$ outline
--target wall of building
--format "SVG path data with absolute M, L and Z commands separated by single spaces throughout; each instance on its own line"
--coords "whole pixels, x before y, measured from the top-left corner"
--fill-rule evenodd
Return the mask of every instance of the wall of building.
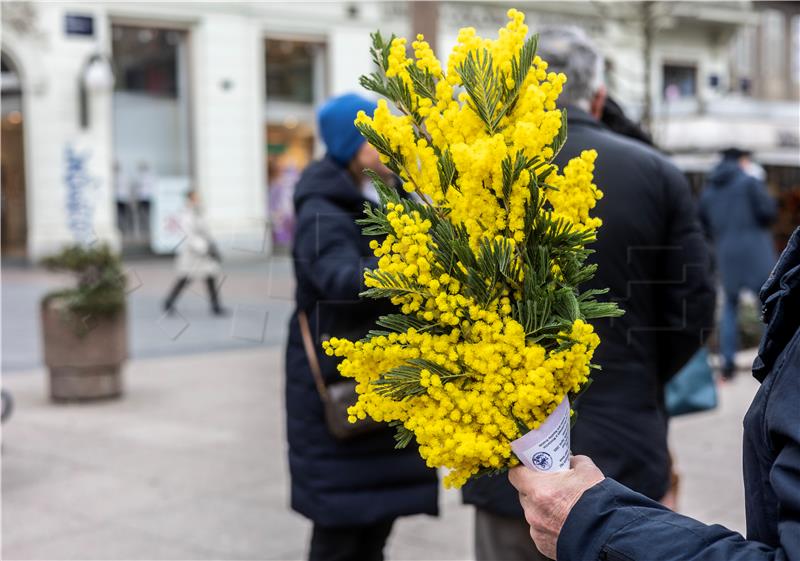
M 368 3 L 169 3 L 99 2 L 91 3 L 35 3 L 34 33 L 18 34 L 4 23 L 3 48 L 16 63 L 23 81 L 27 183 L 28 257 L 35 260 L 77 239 L 70 217 L 70 189 L 66 171 L 68 163 L 85 158 L 86 200 L 92 203 L 91 236 L 119 247 L 112 168 L 115 156 L 136 160 L 142 150 L 172 152 L 181 139 L 163 138 L 161 145 L 137 146 L 136 129 L 144 130 L 150 117 L 177 118 L 168 101 L 149 103 L 145 113 L 129 110 L 141 106 L 142 99 L 118 94 L 118 111 L 114 111 L 111 91 L 92 95 L 90 127 L 83 131 L 79 125 L 78 98 L 78 77 L 88 57 L 96 53 L 111 53 L 111 23 L 165 27 L 185 30 L 189 37 L 190 132 L 189 169 L 205 202 L 209 225 L 228 257 L 259 258 L 270 252 L 270 233 L 265 204 L 265 95 L 264 40 L 266 36 L 311 37 L 325 43 L 327 52 L 323 91 L 327 95 L 359 90 L 358 77 L 372 70 L 369 33 L 381 26 L 387 34 L 405 32 L 404 22 L 385 17 L 387 5 Z M 63 27 L 67 12 L 94 17 L 94 37 L 67 36 Z M 122 153 L 114 154 L 114 123 L 132 132 L 118 142 Z M 146 116 L 136 123 L 121 123 L 139 114 Z M 75 151 L 71 160 L 66 155 L 69 146 Z
M 112 184 L 110 91 L 90 96 L 90 126 L 84 130 L 79 125 L 78 78 L 87 59 L 104 39 L 107 28 L 104 9 L 90 5 L 81 7 L 81 13 L 95 16 L 96 36 L 92 38 L 65 36 L 63 31 L 66 6 L 54 4 L 35 4 L 36 16 L 32 28 L 23 32 L 4 26 L 2 48 L 16 62 L 22 83 L 23 103 L 28 232 L 27 237 L 28 257 L 35 260 L 56 251 L 68 242 L 101 240 L 117 247 L 119 240 L 114 221 Z M 75 192 L 80 189 L 84 212 L 91 213 L 91 223 L 83 227 L 77 227 Z M 71 174 L 73 188 L 68 179 L 69 150 L 85 165 L 81 174 Z
M 231 257 L 260 258 L 270 253 L 270 235 L 266 204 L 265 124 L 269 92 L 265 92 L 265 37 L 312 41 L 324 45 L 323 96 L 358 90 L 358 77 L 374 69 L 369 53 L 369 34 L 378 28 L 386 35 L 409 35 L 408 9 L 404 2 L 372 3 L 368 2 L 188 3 L 95 2 L 91 3 L 36 3 L 33 31 L 19 33 L 4 23 L 3 49 L 17 64 L 23 84 L 28 205 L 28 254 L 34 260 L 77 238 L 71 222 L 67 148 L 85 159 L 86 190 L 93 205 L 92 236 L 118 247 L 112 175 L 113 141 L 115 116 L 110 91 L 92 95 L 90 128 L 79 127 L 78 77 L 90 54 L 111 52 L 111 23 L 150 25 L 184 30 L 188 35 L 188 81 L 191 92 L 189 115 L 189 169 L 206 204 L 210 227 L 225 252 Z M 611 61 L 608 83 L 613 94 L 634 119 L 640 117 L 646 95 L 643 26 L 635 4 L 537 2 L 521 4 L 532 32 L 550 25 L 576 25 L 585 29 Z M 727 35 L 737 24 L 709 13 L 703 23 L 668 17 L 655 37 L 650 73 L 656 113 L 675 117 L 678 107 L 662 105 L 662 68 L 665 61 L 696 63 L 698 99 L 691 101 L 682 114 L 697 116 L 701 103 L 712 104 L 731 81 Z M 493 35 L 505 21 L 505 8 L 495 4 L 440 2 L 436 48 L 442 58 L 449 52 L 460 26 L 473 24 L 481 34 Z M 93 16 L 95 29 L 94 37 L 66 36 L 63 29 L 66 12 Z M 298 115 L 312 129 L 314 107 L 305 106 Z M 122 144 L 134 159 L 139 140 L 130 136 Z M 665 135 L 672 139 L 686 133 L 671 124 Z M 164 138 L 164 147 L 148 146 L 165 152 L 179 140 Z M 710 87 L 708 76 L 719 75 L 719 89 Z M 707 123 L 696 130 L 709 137 Z M 131 97 L 129 108 L 142 100 Z

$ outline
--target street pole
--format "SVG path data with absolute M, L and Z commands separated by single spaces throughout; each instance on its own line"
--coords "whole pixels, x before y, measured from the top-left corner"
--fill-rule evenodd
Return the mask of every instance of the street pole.
M 653 129 L 654 115 L 654 95 L 652 81 L 652 55 L 653 45 L 655 38 L 655 24 L 654 1 L 646 1 L 642 3 L 643 33 L 644 47 L 643 52 L 645 92 L 642 116 L 642 125 L 645 130 L 650 133 L 651 137 L 655 138 Z
M 434 51 L 437 52 L 437 38 L 439 9 L 438 2 L 434 1 L 414 1 L 412 0 L 408 2 L 409 17 L 410 16 L 411 35 L 409 43 L 416 39 L 417 34 L 423 34 L 425 39 Z

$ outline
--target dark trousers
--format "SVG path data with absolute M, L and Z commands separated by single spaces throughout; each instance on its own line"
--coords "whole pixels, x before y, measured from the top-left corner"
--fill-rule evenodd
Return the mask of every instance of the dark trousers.
M 190 283 L 190 279 L 187 275 L 178 278 L 175 284 L 169 293 L 163 307 L 168 311 L 174 308 L 175 303 L 183 290 Z M 221 310 L 215 276 L 207 276 L 205 280 L 208 290 L 211 306 L 213 311 L 217 312 Z
M 477 561 L 546 561 L 550 559 L 539 552 L 530 534 L 530 528 L 524 517 L 514 518 L 496 515 L 484 509 L 476 508 L 475 521 L 475 548 Z
M 383 551 L 394 522 L 394 519 L 368 526 L 340 527 L 322 527 L 314 525 L 310 546 L 309 561 L 383 561 L 384 557 Z
M 139 231 L 145 238 L 149 238 L 150 226 L 150 210 L 151 204 L 149 200 L 140 200 L 137 204 L 137 215 Z
M 133 218 L 131 209 L 129 203 L 124 201 L 117 201 L 117 212 L 118 226 L 124 237 L 129 236 L 133 230 Z

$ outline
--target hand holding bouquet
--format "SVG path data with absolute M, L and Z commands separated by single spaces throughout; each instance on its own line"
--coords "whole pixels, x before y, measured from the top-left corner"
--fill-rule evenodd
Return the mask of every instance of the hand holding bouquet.
M 585 319 L 620 315 L 615 304 L 597 302 L 598 289 L 582 292 L 577 288 L 592 277 L 596 267 L 585 263 L 600 222 L 588 214 L 602 194 L 591 181 L 595 151 L 584 152 L 559 171 L 551 162 L 566 139 L 566 114 L 554 105 L 565 81 L 564 74 L 547 73 L 547 63 L 536 56 L 536 38 L 528 38 L 523 14 L 510 9 L 508 24 L 494 40 L 478 37 L 472 28 L 462 29 L 445 70 L 421 35 L 413 44 L 414 60 L 407 57 L 406 40 L 373 35 L 372 53 L 379 71 L 362 78 L 362 85 L 392 101 L 396 114 L 382 98 L 373 116 L 360 114 L 355 124 L 413 196 L 404 198 L 373 175 L 381 200 L 381 209 L 365 208 L 364 233 L 386 237 L 372 243 L 379 267 L 365 272 L 366 297 L 389 298 L 400 312 L 382 317 L 378 329 L 359 342 L 333 338 L 324 345 L 328 354 L 344 357 L 339 372 L 357 381 L 358 402 L 350 410 L 351 422 L 368 417 L 396 425 L 398 446 L 406 446 L 414 437 L 428 466 L 449 468 L 444 484 L 457 487 L 476 475 L 501 471 L 518 464 L 510 443 L 537 427 L 569 396 L 579 393 L 589 382 L 592 355 L 600 340 Z

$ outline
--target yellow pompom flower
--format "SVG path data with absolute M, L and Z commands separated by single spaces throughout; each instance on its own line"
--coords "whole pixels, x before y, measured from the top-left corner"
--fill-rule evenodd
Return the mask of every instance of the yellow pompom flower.
M 596 291 L 579 292 L 578 285 L 592 276 L 584 246 L 594 240 L 601 220 L 589 215 L 602 194 L 592 180 L 596 151 L 586 151 L 559 170 L 551 162 L 565 138 L 566 120 L 555 104 L 567 78 L 549 71 L 547 63 L 537 56 L 521 11 L 508 10 L 509 21 L 495 40 L 479 37 L 473 28 L 463 28 L 444 67 L 420 34 L 412 44 L 413 59 L 408 57 L 405 39 L 374 36 L 373 55 L 382 68 L 362 83 L 388 98 L 399 111 L 393 112 L 382 98 L 372 116 L 360 112 L 355 123 L 412 195 L 401 196 L 375 176 L 383 207 L 366 209 L 365 233 L 382 236 L 369 242 L 379 266 L 364 273 L 365 296 L 390 299 L 398 312 L 381 318 L 377 329 L 360 341 L 332 338 L 323 345 L 328 354 L 340 358 L 339 371 L 357 383 L 358 402 L 348 410 L 351 423 L 368 417 L 397 426 L 400 446 L 415 440 L 428 466 L 448 468 L 445 485 L 458 487 L 477 474 L 501 471 L 518 463 L 509 443 L 539 426 L 566 396 L 578 393 L 588 383 L 592 357 L 600 341 L 587 319 L 619 315 L 615 304 L 596 302 Z

